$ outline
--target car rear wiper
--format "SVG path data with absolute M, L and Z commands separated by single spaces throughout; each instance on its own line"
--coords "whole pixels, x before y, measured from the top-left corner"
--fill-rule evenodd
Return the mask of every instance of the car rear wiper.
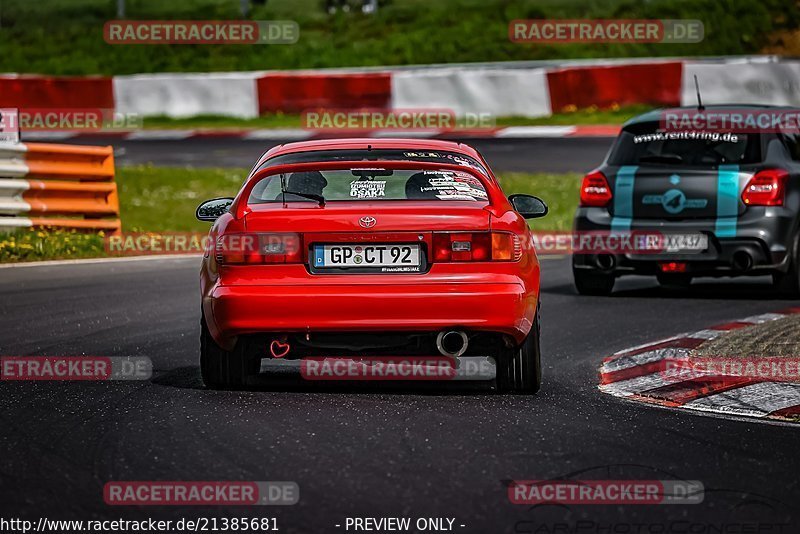
M 320 207 L 324 207 L 326 202 L 324 196 L 311 193 L 305 193 L 288 190 L 286 188 L 285 179 L 285 175 L 281 173 L 281 191 L 283 198 L 283 203 L 286 204 L 286 194 L 295 195 L 299 197 L 308 199 L 316 201 Z
M 663 155 L 645 155 L 640 157 L 639 160 L 640 162 L 663 163 L 682 163 L 683 159 L 681 156 L 673 154 L 667 154 Z

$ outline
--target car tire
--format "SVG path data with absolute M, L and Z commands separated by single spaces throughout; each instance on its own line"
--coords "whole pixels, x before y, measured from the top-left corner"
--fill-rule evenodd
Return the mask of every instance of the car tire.
M 607 296 L 612 293 L 615 283 L 615 278 L 613 274 L 609 274 L 598 272 L 575 269 L 573 268 L 574 283 L 578 293 L 582 295 L 599 296 Z
M 675 290 L 686 290 L 691 286 L 692 278 L 690 275 L 682 274 L 658 274 L 656 277 L 660 286 L 666 289 Z
M 232 351 L 227 351 L 218 346 L 209 331 L 204 318 L 201 318 L 200 352 L 200 369 L 203 382 L 207 388 L 217 390 L 232 390 L 244 388 L 251 371 L 251 360 L 246 353 L 244 340 L 240 339 Z
M 508 354 L 508 357 L 504 359 L 500 376 L 501 380 L 501 390 L 518 394 L 534 394 L 538 392 L 541 386 L 542 375 L 540 341 L 541 333 L 539 312 L 537 308 L 535 320 L 530 332 L 521 345 Z
M 789 262 L 789 266 L 786 273 L 773 273 L 773 287 L 781 296 L 792 297 L 796 297 L 800 296 L 800 243 L 796 237 Z

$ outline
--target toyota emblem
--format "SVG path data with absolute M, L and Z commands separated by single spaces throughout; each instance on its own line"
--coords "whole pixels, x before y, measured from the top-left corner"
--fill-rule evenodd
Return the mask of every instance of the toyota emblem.
M 374 226 L 375 226 L 376 222 L 377 222 L 375 218 L 370 216 L 364 216 L 366 217 L 361 217 L 359 220 L 359 224 L 364 228 L 370 228 Z

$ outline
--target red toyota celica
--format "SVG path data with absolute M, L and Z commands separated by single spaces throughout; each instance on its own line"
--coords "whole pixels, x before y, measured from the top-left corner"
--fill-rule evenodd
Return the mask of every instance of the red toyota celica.
M 501 391 L 535 393 L 541 384 L 539 305 L 540 268 L 526 219 L 544 216 L 548 208 L 540 199 L 527 195 L 505 196 L 481 154 L 465 144 L 444 141 L 401 139 L 351 139 L 302 142 L 275 147 L 259 159 L 236 197 L 209 200 L 198 207 L 197 218 L 213 222 L 201 272 L 202 311 L 200 368 L 205 385 L 213 389 L 242 388 L 256 375 L 296 369 L 307 378 L 334 378 L 342 380 L 440 378 L 436 373 L 387 373 L 381 362 L 400 362 L 401 366 L 440 359 L 451 363 L 441 378 L 489 381 Z M 319 366 L 329 359 L 345 366 Z

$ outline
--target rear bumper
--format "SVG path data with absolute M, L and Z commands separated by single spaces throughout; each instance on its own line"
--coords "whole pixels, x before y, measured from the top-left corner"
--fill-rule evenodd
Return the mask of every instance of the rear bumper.
M 660 220 L 631 220 L 627 225 L 631 231 L 650 231 L 670 233 L 702 232 L 709 236 L 709 249 L 702 253 L 674 254 L 613 254 L 613 269 L 599 269 L 598 264 L 608 265 L 608 258 L 598 262 L 598 256 L 590 254 L 573 255 L 573 264 L 577 269 L 602 270 L 620 276 L 626 274 L 659 274 L 659 262 L 687 262 L 689 274 L 697 276 L 725 276 L 760 275 L 786 271 L 788 267 L 788 255 L 796 228 L 797 216 L 791 209 L 777 207 L 767 208 L 750 207 L 745 214 L 721 225 L 727 230 L 723 233 L 718 232 L 720 224 L 715 219 L 670 221 Z M 577 232 L 612 231 L 612 218 L 605 208 L 578 208 L 574 227 Z M 746 254 L 752 258 L 752 266 L 744 270 L 737 267 L 734 260 L 737 255 Z
M 521 283 L 429 283 L 425 284 L 390 284 L 359 285 L 343 284 L 299 286 L 255 285 L 215 286 L 203 300 L 204 312 L 210 331 L 220 345 L 227 346 L 239 335 L 269 332 L 404 331 L 435 331 L 455 327 L 476 331 L 495 332 L 510 335 L 519 343 L 526 337 L 531 328 L 537 305 L 537 294 L 526 290 Z

